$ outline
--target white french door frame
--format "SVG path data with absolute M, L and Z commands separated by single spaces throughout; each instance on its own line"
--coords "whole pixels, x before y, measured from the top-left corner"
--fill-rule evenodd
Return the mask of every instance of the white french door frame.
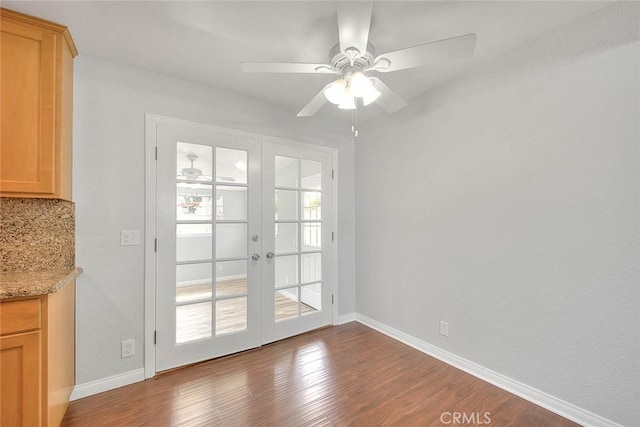
M 145 244 L 144 311 L 144 362 L 145 378 L 153 378 L 156 373 L 155 333 L 156 329 L 156 276 L 157 262 L 156 255 L 157 217 L 157 166 L 156 162 L 157 146 L 157 128 L 161 125 L 177 126 L 191 129 L 256 139 L 262 142 L 273 143 L 306 148 L 331 154 L 332 160 L 332 168 L 334 173 L 332 198 L 333 204 L 332 214 L 333 218 L 333 229 L 335 236 L 331 253 L 331 262 L 332 266 L 330 279 L 334 285 L 333 289 L 334 301 L 332 308 L 332 322 L 335 326 L 338 321 L 339 286 L 338 275 L 338 186 L 338 149 L 312 144 L 307 144 L 281 138 L 205 124 L 153 114 L 145 114 L 145 229 L 144 240 Z

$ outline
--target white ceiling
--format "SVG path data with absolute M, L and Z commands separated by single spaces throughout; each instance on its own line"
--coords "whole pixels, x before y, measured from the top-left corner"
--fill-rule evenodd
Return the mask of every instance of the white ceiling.
M 336 5 L 332 1 L 275 2 L 271 1 L 249 2 L 242 1 L 210 2 L 173 1 L 169 2 L 130 1 L 124 2 L 105 1 L 41 2 L 2 1 L 3 7 L 51 20 L 69 26 L 80 54 L 104 59 L 231 91 L 277 104 L 296 114 L 332 77 L 325 75 L 277 75 L 241 74 L 239 61 L 281 61 L 326 62 L 329 50 L 337 41 Z M 607 2 L 559 1 L 540 2 L 532 1 L 415 1 L 409 2 L 374 2 L 370 39 L 378 53 L 472 32 L 478 35 L 476 54 L 472 59 L 428 66 L 381 75 L 384 81 L 401 96 L 407 100 L 459 74 L 470 71 L 480 62 L 487 61 L 553 28 L 603 7 Z M 338 117 L 350 114 L 328 104 L 318 113 Z M 383 112 L 375 106 L 368 113 Z

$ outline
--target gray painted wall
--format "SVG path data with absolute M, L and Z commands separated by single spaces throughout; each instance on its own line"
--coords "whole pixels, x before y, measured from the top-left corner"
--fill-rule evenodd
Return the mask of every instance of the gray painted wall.
M 338 240 L 340 259 L 338 275 L 340 283 L 339 312 L 345 314 L 355 310 L 354 269 L 354 213 L 353 146 L 348 129 L 349 118 L 343 123 L 317 117 L 305 120 L 296 118 L 295 113 L 252 99 L 110 62 L 79 55 L 75 62 L 74 97 L 74 198 L 76 204 L 76 263 L 84 269 L 84 274 L 78 279 L 77 298 L 77 384 L 83 384 L 143 367 L 144 246 L 119 246 L 120 229 L 136 229 L 144 232 L 144 139 L 145 113 L 151 113 L 305 142 L 339 148 L 339 226 Z M 135 358 L 120 359 L 120 341 L 135 338 L 137 345 Z
M 412 100 L 407 110 L 363 124 L 356 146 L 357 266 L 357 311 L 432 344 L 624 425 L 640 425 L 640 398 L 639 155 L 640 3 L 612 6 L 562 28 L 483 67 L 471 75 Z M 438 335 L 438 320 L 449 321 L 449 338 Z

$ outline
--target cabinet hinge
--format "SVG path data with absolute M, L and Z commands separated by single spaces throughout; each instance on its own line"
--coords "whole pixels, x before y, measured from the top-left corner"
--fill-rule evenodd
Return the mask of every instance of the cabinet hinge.
M 158 245 L 158 241 L 156 237 L 154 240 L 154 252 L 157 252 Z
M 334 232 L 332 232 L 331 235 L 331 240 L 333 243 L 334 239 Z
M 334 179 L 334 169 L 332 169 L 332 179 Z
M 155 147 L 155 159 L 157 162 L 158 158 L 158 147 Z
M 331 303 L 334 304 L 334 296 L 332 293 L 331 298 Z
M 153 343 L 156 344 L 157 344 L 157 331 L 154 331 L 153 339 Z

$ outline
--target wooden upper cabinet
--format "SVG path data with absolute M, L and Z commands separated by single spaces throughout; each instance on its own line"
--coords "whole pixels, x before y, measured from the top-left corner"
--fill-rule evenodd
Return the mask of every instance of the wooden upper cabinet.
M 0 8 L 1 29 L 0 54 L 1 71 L 0 76 L 0 196 L 9 197 L 57 198 L 71 200 L 72 192 L 72 106 L 73 58 L 78 54 L 67 27 L 4 9 Z

